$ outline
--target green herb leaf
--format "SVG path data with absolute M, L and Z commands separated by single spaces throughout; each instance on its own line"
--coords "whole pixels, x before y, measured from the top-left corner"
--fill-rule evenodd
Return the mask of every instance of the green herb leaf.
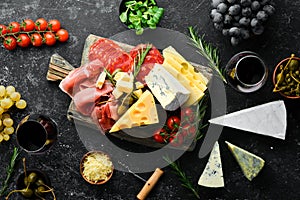
M 163 158 L 169 165 L 173 170 L 174 173 L 178 176 L 182 186 L 185 187 L 190 190 L 197 199 L 200 199 L 200 196 L 198 192 L 198 188 L 197 186 L 195 187 L 190 179 L 185 173 L 180 166 L 180 165 L 177 161 L 177 163 L 170 161 L 172 160 L 168 157 L 163 157 Z
M 222 69 L 220 69 L 219 63 L 220 63 L 218 55 L 218 51 L 217 49 L 212 47 L 211 45 L 206 43 L 204 40 L 204 36 L 200 37 L 198 37 L 198 35 L 194 28 L 190 26 L 189 28 L 190 38 L 192 42 L 192 45 L 196 47 L 198 50 L 197 52 L 201 55 L 205 57 L 209 62 L 209 66 L 213 69 L 222 80 L 224 82 L 227 84 L 227 82 L 224 75 L 224 70 Z
M 121 21 L 121 22 L 125 23 L 127 20 L 127 12 L 125 12 L 121 13 L 121 15 L 119 17 Z
M 19 153 L 19 151 L 17 147 L 14 147 L 12 156 L 11 157 L 10 162 L 6 170 L 6 174 L 7 174 L 6 178 L 3 182 L 2 187 L 0 191 L 0 196 L 5 195 L 6 193 L 6 191 L 8 187 L 9 181 L 14 170 L 15 165 L 17 157 L 18 157 Z

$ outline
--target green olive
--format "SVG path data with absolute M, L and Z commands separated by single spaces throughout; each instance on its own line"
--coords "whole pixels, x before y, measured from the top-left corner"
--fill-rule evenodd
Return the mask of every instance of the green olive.
M 33 190 L 29 188 L 26 189 L 26 188 L 22 190 L 21 193 L 24 197 L 28 197 L 28 198 L 33 196 Z
M 28 177 L 24 177 L 24 185 L 27 186 L 28 186 L 29 182 L 28 181 Z
M 27 178 L 29 183 L 33 183 L 37 180 L 38 176 L 35 172 L 31 172 L 28 176 L 28 178 Z
M 43 186 L 39 186 L 39 187 L 35 189 L 35 195 L 36 193 L 38 197 L 39 196 L 43 195 L 46 190 L 47 189 Z
M 43 180 L 40 178 L 36 180 L 35 184 L 38 186 L 44 185 L 45 184 Z
M 289 70 L 294 71 L 298 69 L 299 65 L 298 61 L 294 59 L 292 59 L 289 64 L 288 66 Z

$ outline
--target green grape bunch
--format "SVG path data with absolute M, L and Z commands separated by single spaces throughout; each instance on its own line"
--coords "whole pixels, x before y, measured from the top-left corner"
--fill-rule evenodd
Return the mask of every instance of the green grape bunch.
M 19 109 L 25 109 L 27 105 L 27 103 L 23 98 L 22 100 L 21 95 L 20 93 L 16 91 L 15 87 L 10 85 L 6 87 L 4 85 L 0 85 L 0 143 L 3 141 L 7 141 L 10 139 L 10 135 L 14 133 L 14 122 L 9 113 L 9 109 L 13 107 L 14 106 Z

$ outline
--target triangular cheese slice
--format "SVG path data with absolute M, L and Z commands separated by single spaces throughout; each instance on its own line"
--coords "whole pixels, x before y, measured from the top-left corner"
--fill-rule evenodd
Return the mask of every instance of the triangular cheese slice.
M 199 179 L 198 184 L 202 186 L 217 188 L 218 187 L 224 187 L 224 183 L 222 167 L 220 152 L 219 146 L 218 142 L 216 142 L 211 152 L 209 159 L 203 172 Z
M 121 117 L 113 126 L 109 132 L 114 132 L 128 128 L 136 127 L 137 126 L 153 124 L 158 123 L 158 116 L 154 98 L 150 91 L 146 90 L 140 97 Z
M 253 178 L 257 176 L 264 166 L 265 161 L 261 158 L 251 153 L 232 144 L 226 141 L 226 143 L 228 146 L 228 147 L 238 163 L 247 179 L 251 181 Z
M 209 120 L 210 123 L 215 124 L 221 125 L 238 129 L 255 133 L 267 136 L 269 136 L 285 140 L 287 121 L 287 115 L 285 106 L 283 101 L 279 101 L 275 101 L 257 106 L 245 109 L 212 119 Z

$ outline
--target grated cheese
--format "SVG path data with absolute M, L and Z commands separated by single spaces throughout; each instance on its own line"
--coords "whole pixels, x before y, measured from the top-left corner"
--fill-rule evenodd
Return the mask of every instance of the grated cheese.
M 113 164 L 112 163 L 108 156 L 104 154 L 94 153 L 87 156 L 87 157 L 83 163 L 83 174 L 87 179 L 96 183 L 97 182 L 102 181 L 106 181 L 111 173 L 112 173 L 113 168 Z

